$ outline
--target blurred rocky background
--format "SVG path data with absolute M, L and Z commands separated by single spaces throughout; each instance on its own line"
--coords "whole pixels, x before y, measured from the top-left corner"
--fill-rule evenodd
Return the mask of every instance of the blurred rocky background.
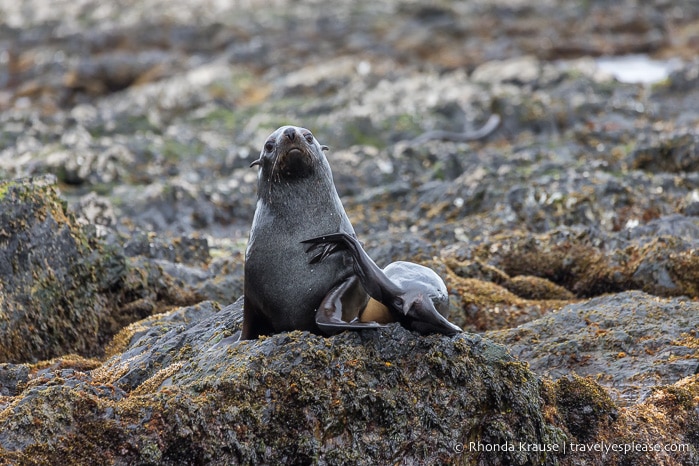
M 213 464 L 290 462 L 300 464 L 452 463 L 465 464 L 699 464 L 699 3 L 692 1 L 396 1 L 81 1 L 0 0 L 0 464 Z M 324 338 L 297 332 L 236 344 L 240 320 L 244 249 L 255 205 L 256 169 L 249 168 L 268 134 L 285 123 L 307 127 L 327 146 L 337 188 L 357 233 L 379 266 L 400 259 L 424 263 L 443 275 L 451 293 L 452 320 L 468 332 L 458 337 L 420 337 L 397 327 Z M 495 113 L 502 122 L 491 135 L 473 142 L 420 139 L 432 130 L 463 132 L 480 128 Z M 686 445 L 673 451 L 570 452 L 570 443 Z M 546 450 L 486 453 L 468 450 L 468 442 L 537 444 Z

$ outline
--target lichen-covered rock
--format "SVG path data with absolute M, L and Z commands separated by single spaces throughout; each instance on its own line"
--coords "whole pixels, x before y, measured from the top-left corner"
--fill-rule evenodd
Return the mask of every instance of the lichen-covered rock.
M 601 384 L 611 390 L 617 400 L 626 404 L 634 404 L 646 397 L 658 385 L 670 385 L 685 377 L 697 374 L 699 369 L 699 305 L 696 301 L 685 298 L 666 299 L 654 298 L 644 293 L 636 291 L 604 296 L 576 304 L 571 304 L 558 311 L 511 329 L 486 332 L 487 337 L 506 345 L 518 358 L 525 360 L 536 373 L 557 379 L 570 374 L 593 377 Z
M 696 464 L 698 443 L 696 361 L 695 302 L 699 294 L 699 174 L 696 169 L 699 93 L 696 52 L 699 2 L 684 2 L 681 13 L 667 1 L 438 2 L 328 0 L 326 9 L 311 2 L 282 0 L 273 8 L 260 8 L 260 2 L 172 2 L 157 0 L 60 2 L 47 9 L 42 0 L 0 1 L 0 179 L 55 174 L 69 208 L 48 188 L 22 181 L 0 183 L 2 212 L 0 262 L 0 357 L 0 463 L 131 463 L 273 462 L 332 463 L 431 459 L 439 463 L 660 464 Z M 338 192 L 359 237 L 379 265 L 406 259 L 434 268 L 450 287 L 451 320 L 472 332 L 483 332 L 511 347 L 537 374 L 512 361 L 512 374 L 500 369 L 503 358 L 481 354 L 499 347 L 465 334 L 454 340 L 420 339 L 396 327 L 369 333 L 339 335 L 330 339 L 292 333 L 234 346 L 237 318 L 212 303 L 160 313 L 207 299 L 230 304 L 242 294 L 244 252 L 255 205 L 256 170 L 249 168 L 269 132 L 285 123 L 306 126 L 326 145 Z M 481 421 L 487 425 L 473 439 L 492 439 L 519 425 L 524 439 L 536 431 L 542 418 L 550 437 L 593 443 L 687 443 L 684 452 L 521 454 L 452 455 L 446 443 Z M 650 53 L 644 61 L 672 74 L 653 84 L 630 83 L 602 69 L 600 54 L 609 67 L 623 53 Z M 479 127 L 494 112 L 501 123 L 487 138 L 469 142 L 418 139 L 427 130 L 463 131 Z M 523 397 L 511 410 L 506 394 L 467 413 L 448 413 L 443 402 L 510 391 Z M 436 371 L 444 358 L 444 369 L 469 369 L 484 380 Z M 511 412 L 529 406 L 533 390 L 540 393 L 535 415 Z M 385 346 L 409 345 L 381 360 Z M 20 193 L 26 193 L 24 206 L 5 203 Z M 300 433 L 305 443 L 283 441 Z
M 647 147 L 640 147 L 634 150 L 628 157 L 628 163 L 631 168 L 644 170 L 654 172 L 665 172 L 678 173 L 699 170 L 699 136 L 694 134 L 681 134 L 679 135 L 671 134 Z
M 70 353 L 93 356 L 102 353 L 105 343 L 124 325 L 147 316 L 155 310 L 158 303 L 185 303 L 192 298 L 155 264 L 144 262 L 141 258 L 127 259 L 118 245 L 107 243 L 97 237 L 94 228 L 81 226 L 67 209 L 67 203 L 59 197 L 55 185 L 55 177 L 46 177 L 0 182 L 0 362 L 36 361 Z
M 512 358 L 504 348 L 475 335 L 421 337 L 397 325 L 375 331 L 347 332 L 327 339 L 304 332 L 285 333 L 253 341 L 236 341 L 242 315 L 240 302 L 221 310 L 211 302 L 184 308 L 137 323 L 122 338 L 127 347 L 94 370 L 56 370 L 53 377 L 32 373 L 25 389 L 0 415 L 0 443 L 5 458 L 14 461 L 46 461 L 181 464 L 217 463 L 222 464 L 272 463 L 373 464 L 398 461 L 440 463 L 459 462 L 487 464 L 555 464 L 544 452 L 503 452 L 492 456 L 469 450 L 468 442 L 560 444 L 566 439 L 560 430 L 544 420 L 540 381 L 524 365 Z
M 304 332 L 284 333 L 254 341 L 237 342 L 242 316 L 241 301 L 223 309 L 210 301 L 158 315 L 128 326 L 115 340 L 114 355 L 105 362 L 72 357 L 21 367 L 13 376 L 17 390 L 0 400 L 0 461 L 19 464 L 63 462 L 190 464 L 212 463 L 231 464 L 266 463 L 370 464 L 393 462 L 492 464 L 622 464 L 630 453 L 638 464 L 690 464 L 697 450 L 697 375 L 656 387 L 645 401 L 620 409 L 599 382 L 573 374 L 553 382 L 538 377 L 510 355 L 506 348 L 474 334 L 423 337 L 394 324 L 384 329 L 342 333 L 327 339 Z M 606 445 L 654 444 L 681 446 L 682 450 L 618 453 L 604 454 L 596 449 L 579 450 L 582 443 Z M 483 452 L 476 449 L 509 444 L 513 450 Z
M 591 442 L 599 436 L 599 431 L 610 426 L 617 417 L 618 411 L 616 406 L 602 386 L 591 380 L 574 375 L 570 377 L 562 377 L 555 384 L 556 407 L 568 431 L 575 440 L 581 442 Z
M 58 197 L 51 177 L 31 180 L 4 182 L 0 184 L 0 278 L 2 289 L 0 307 L 1 333 L 0 362 L 34 361 L 72 352 L 87 354 L 97 352 L 109 335 L 105 330 L 111 318 L 108 293 L 125 278 L 126 266 L 123 256 L 99 243 L 80 228 L 68 214 L 66 203 Z
M 3 363 L 0 366 L 0 397 L 6 397 L 15 396 L 18 394 L 20 385 L 24 383 L 28 379 L 29 369 L 27 365 Z
M 699 260 L 697 253 L 699 224 L 698 220 L 679 215 L 672 215 L 654 220 L 631 229 L 618 232 L 604 232 L 596 228 L 560 227 L 539 235 L 517 230 L 497 235 L 481 237 L 467 243 L 455 243 L 444 249 L 441 254 L 445 262 L 453 267 L 455 272 L 466 278 L 476 278 L 492 281 L 516 292 L 518 286 L 511 282 L 517 277 L 532 276 L 551 282 L 548 291 L 540 291 L 549 299 L 567 299 L 565 290 L 578 297 L 591 297 L 606 293 L 638 289 L 660 296 L 698 296 Z M 530 283 L 528 293 L 537 293 L 534 288 L 545 283 Z M 564 289 L 554 291 L 555 284 Z M 527 291 L 519 294 L 526 298 Z
M 561 456 L 561 465 L 622 465 L 629 464 L 651 466 L 660 464 L 677 465 L 697 465 L 699 419 L 697 415 L 699 390 L 699 376 L 694 375 L 672 384 L 657 387 L 646 400 L 627 408 L 616 408 L 599 384 L 588 378 L 574 377 L 561 379 L 553 386 L 551 399 L 555 401 L 556 409 L 552 414 L 563 421 L 568 438 L 566 454 Z

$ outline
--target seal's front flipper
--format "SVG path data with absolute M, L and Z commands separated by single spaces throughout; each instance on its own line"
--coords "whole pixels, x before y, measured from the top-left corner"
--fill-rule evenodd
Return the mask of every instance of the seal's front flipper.
M 358 318 L 360 313 L 367 306 L 368 298 L 356 276 L 351 276 L 346 280 L 330 290 L 317 309 L 315 320 L 318 327 L 324 334 L 333 335 L 345 330 L 354 330 L 384 327 L 376 322 L 360 322 Z
M 306 253 L 309 253 L 318 249 L 322 249 L 320 251 L 316 251 L 309 261 L 309 264 L 313 264 L 321 262 L 326 258 L 341 249 L 340 245 L 333 243 L 320 243 L 312 244 L 306 249 Z M 307 241 L 302 242 L 306 243 Z
M 319 247 L 336 246 L 329 254 L 346 249 L 352 258 L 354 270 L 365 290 L 371 297 L 390 308 L 395 305 L 396 298 L 402 293 L 401 289 L 387 277 L 383 270 L 381 270 L 366 252 L 357 238 L 346 233 L 332 233 L 302 241 L 302 243 L 313 245 L 306 251 L 309 252 Z M 325 250 L 320 254 L 316 254 L 312 260 L 321 255 L 321 261 L 326 257 Z
M 303 244 L 309 245 L 306 249 L 306 253 L 315 252 L 309 261 L 309 264 L 313 264 L 321 262 L 334 253 L 347 248 L 343 233 L 336 233 L 308 239 L 301 242 Z
M 433 270 L 418 264 L 399 261 L 392 263 L 382 271 L 364 250 L 356 237 L 343 233 L 334 233 L 302 241 L 311 245 L 306 252 L 324 248 L 311 259 L 321 260 L 336 251 L 346 250 L 351 256 L 354 262 L 354 270 L 366 292 L 379 303 L 385 307 L 378 315 L 383 316 L 387 311 L 404 326 L 422 334 L 437 333 L 453 335 L 462 331 L 459 327 L 449 322 L 446 317 L 448 313 L 448 292 L 442 279 Z M 320 328 L 323 319 L 338 323 L 351 321 L 345 316 L 341 319 L 337 318 L 338 311 L 342 306 L 334 304 L 333 292 L 340 292 L 336 288 L 326 298 L 318 312 L 325 312 L 325 316 L 316 319 Z M 373 319 L 370 310 L 378 307 L 367 306 L 366 311 L 360 312 L 360 320 Z M 336 245 L 337 249 L 328 249 L 329 245 Z

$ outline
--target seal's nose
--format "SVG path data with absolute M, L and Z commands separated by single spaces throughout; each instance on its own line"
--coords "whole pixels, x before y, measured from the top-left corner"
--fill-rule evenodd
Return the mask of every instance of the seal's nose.
M 283 134 L 291 141 L 294 141 L 296 134 L 295 128 L 290 128 L 292 127 L 285 129 Z

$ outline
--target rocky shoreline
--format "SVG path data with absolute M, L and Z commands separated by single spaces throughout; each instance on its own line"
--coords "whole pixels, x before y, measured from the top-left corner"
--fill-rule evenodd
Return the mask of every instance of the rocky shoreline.
M 335 2 L 320 9 L 312 2 L 226 4 L 201 0 L 179 5 L 154 0 L 106 4 L 86 0 L 43 7 L 41 2 L 0 2 L 0 189 L 0 464 L 248 464 L 252 463 L 345 464 L 699 464 L 699 64 L 695 56 L 699 7 L 662 2 L 539 2 L 534 6 L 510 0 L 486 2 Z M 399 259 L 418 262 L 437 270 L 449 288 L 453 322 L 467 331 L 457 337 L 419 336 L 396 325 L 374 331 L 346 332 L 327 339 L 299 331 L 240 343 L 244 249 L 255 206 L 256 171 L 250 168 L 267 134 L 284 123 L 306 126 L 326 145 L 338 192 L 365 248 L 380 266 Z M 597 66 L 597 56 L 633 53 L 674 62 L 666 78 L 651 84 L 621 82 Z M 427 132 L 476 130 L 494 113 L 502 119 L 496 131 L 481 140 L 466 142 L 418 139 Z

